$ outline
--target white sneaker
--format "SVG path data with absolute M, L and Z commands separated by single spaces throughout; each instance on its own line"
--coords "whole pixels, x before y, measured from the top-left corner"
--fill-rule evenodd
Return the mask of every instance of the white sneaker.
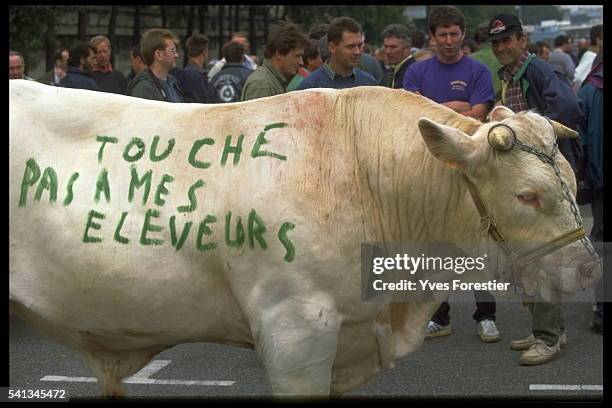
M 431 320 L 428 324 L 426 331 L 425 339 L 430 339 L 430 338 L 447 336 L 452 334 L 451 324 L 444 326 L 440 325 L 432 321 Z
M 486 343 L 495 342 L 499 341 L 501 338 L 500 333 L 496 326 L 495 321 L 487 319 L 480 321 L 477 325 L 477 333 L 482 341 Z

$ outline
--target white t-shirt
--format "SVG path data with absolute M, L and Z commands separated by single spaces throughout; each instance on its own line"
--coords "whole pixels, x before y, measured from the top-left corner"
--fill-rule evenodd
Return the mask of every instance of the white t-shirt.
M 575 89 L 579 89 L 589 72 L 591 71 L 592 65 L 597 54 L 591 50 L 587 50 L 583 55 L 578 65 L 575 70 L 575 78 L 574 85 Z

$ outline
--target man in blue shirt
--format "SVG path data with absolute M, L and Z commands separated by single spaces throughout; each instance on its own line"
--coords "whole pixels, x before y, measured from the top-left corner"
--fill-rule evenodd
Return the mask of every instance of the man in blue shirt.
M 436 42 L 435 56 L 431 58 L 409 66 L 405 74 L 403 84 L 404 89 L 421 94 L 462 114 L 484 121 L 495 100 L 491 73 L 485 65 L 464 55 L 461 49 L 461 45 L 465 35 L 465 22 L 464 17 L 459 10 L 451 6 L 440 6 L 432 9 L 428 22 L 430 35 Z
M 202 34 L 195 34 L 187 39 L 185 46 L 185 51 L 188 57 L 188 62 L 182 69 L 175 67 L 169 72 L 176 77 L 179 86 L 183 92 L 184 101 L 188 103 L 212 103 L 213 97 L 209 91 L 209 79 L 203 68 L 208 57 L 208 50 L 209 38 Z
M 446 106 L 464 115 L 483 121 L 493 106 L 495 99 L 491 73 L 485 65 L 464 55 L 461 48 L 465 33 L 465 18 L 455 6 L 438 6 L 431 10 L 428 20 L 430 37 L 436 41 L 435 56 L 426 60 L 411 65 L 407 68 L 403 82 L 404 89 L 417 93 Z M 477 309 L 472 318 L 477 322 L 477 332 L 482 342 L 495 342 L 500 340 L 500 334 L 495 323 L 496 304 L 493 295 L 487 291 L 474 291 Z M 446 300 L 435 313 L 427 327 L 426 338 L 450 335 L 451 329 L 449 312 L 451 307 Z
M 330 23 L 327 34 L 329 51 L 331 55 L 330 59 L 301 82 L 296 90 L 302 90 L 312 88 L 328 88 L 341 89 L 362 86 L 373 86 L 378 85 L 378 81 L 369 74 L 357 67 L 362 53 L 363 39 L 361 27 L 355 20 L 349 17 L 340 17 L 335 19 Z

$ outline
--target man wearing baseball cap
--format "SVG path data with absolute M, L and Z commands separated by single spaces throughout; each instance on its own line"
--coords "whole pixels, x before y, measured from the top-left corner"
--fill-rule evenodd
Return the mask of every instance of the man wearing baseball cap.
M 548 63 L 538 58 L 526 50 L 527 39 L 524 34 L 521 22 L 516 16 L 509 14 L 498 14 L 489 23 L 488 39 L 492 44 L 492 51 L 503 67 L 497 72 L 502 82 L 502 104 L 515 112 L 534 110 L 575 130 L 581 121 L 583 115 L 579 107 L 577 99 L 567 82 L 560 77 Z M 540 299 L 535 299 L 527 304 L 532 317 L 532 334 L 524 339 L 512 341 L 509 346 L 514 350 L 524 350 L 519 360 L 522 365 L 536 365 L 543 364 L 557 357 L 560 352 L 560 348 L 565 346 L 566 340 L 560 304 L 544 302 Z M 581 152 L 581 147 L 577 139 L 573 140 L 558 140 L 559 149 L 576 173 L 577 159 Z

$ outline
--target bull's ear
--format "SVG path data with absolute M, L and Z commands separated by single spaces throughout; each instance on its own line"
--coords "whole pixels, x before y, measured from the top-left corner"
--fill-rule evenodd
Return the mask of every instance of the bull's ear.
M 501 121 L 507 118 L 515 115 L 515 113 L 510 109 L 502 105 L 497 105 L 499 106 L 494 107 L 490 114 L 490 120 L 493 121 Z
M 440 125 L 426 118 L 421 118 L 418 123 L 419 130 L 427 147 L 432 154 L 447 165 L 453 168 L 465 168 L 469 160 L 473 157 L 476 150 L 475 142 L 471 137 L 457 129 L 444 125 Z

